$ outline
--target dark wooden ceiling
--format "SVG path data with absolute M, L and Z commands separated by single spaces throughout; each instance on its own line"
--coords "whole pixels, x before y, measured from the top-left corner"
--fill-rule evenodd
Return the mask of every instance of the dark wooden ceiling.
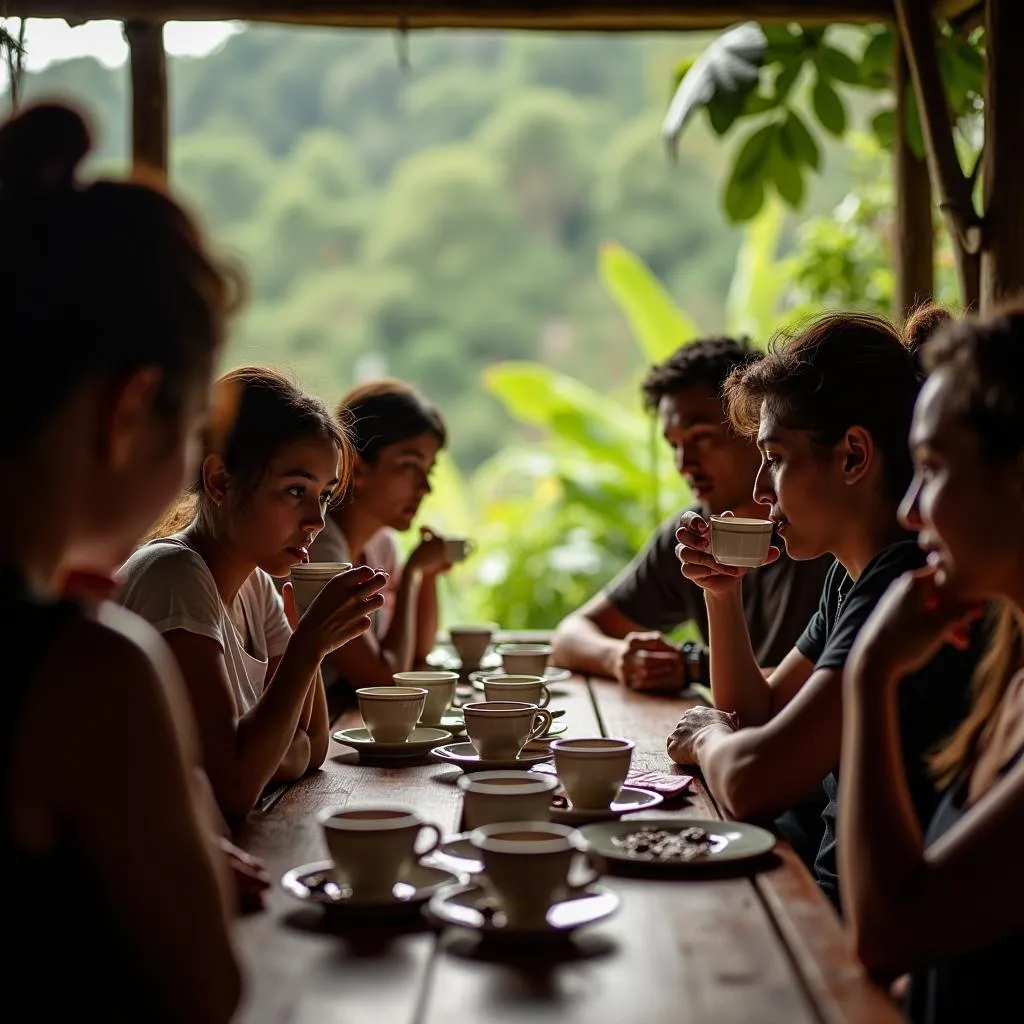
M 434 28 L 439 27 L 489 28 L 516 28 L 589 31 L 660 30 L 719 28 L 743 19 L 813 22 L 866 22 L 888 20 L 892 15 L 892 0 L 590 0 L 586 2 L 483 0 L 435 2 L 411 0 L 365 0 L 356 3 L 343 0 L 6 0 L 4 13 L 11 16 L 62 17 L 74 22 L 105 18 L 124 20 L 241 20 L 366 27 Z M 951 18 L 981 6 L 980 0 L 934 0 L 938 13 Z

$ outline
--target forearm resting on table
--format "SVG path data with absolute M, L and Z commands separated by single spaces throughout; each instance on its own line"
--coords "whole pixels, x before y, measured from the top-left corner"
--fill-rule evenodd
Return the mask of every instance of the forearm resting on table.
M 578 611 L 566 617 L 556 630 L 552 639 L 553 650 L 552 661 L 562 667 L 579 672 L 613 678 L 616 671 L 616 665 L 625 643 L 621 638 L 607 635 L 593 620 Z

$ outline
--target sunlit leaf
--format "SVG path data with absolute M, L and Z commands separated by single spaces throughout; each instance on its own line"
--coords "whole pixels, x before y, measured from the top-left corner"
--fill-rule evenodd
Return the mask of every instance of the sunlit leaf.
M 746 228 L 726 302 L 727 325 L 729 333 L 751 337 L 756 343 L 764 344 L 776 326 L 778 313 L 787 284 L 785 266 L 778 258 L 777 250 L 785 217 L 783 209 L 777 201 L 772 200 L 765 203 L 757 216 Z
M 749 180 L 740 179 L 734 172 L 727 181 L 723 202 L 728 217 L 735 223 L 743 223 L 753 218 L 760 210 L 764 201 L 764 188 L 763 181 L 759 176 Z
M 796 111 L 790 110 L 780 129 L 779 143 L 787 153 L 800 163 L 816 171 L 820 169 L 821 155 L 819 146 L 804 121 Z
M 763 172 L 765 163 L 774 145 L 779 128 L 775 122 L 763 126 L 748 136 L 738 151 L 733 168 L 733 177 L 745 183 L 760 177 Z
M 817 50 L 814 56 L 814 60 L 820 72 L 829 78 L 846 84 L 857 85 L 861 84 L 861 73 L 856 63 L 843 51 L 831 46 L 826 45 Z
M 700 334 L 699 328 L 676 304 L 655 276 L 638 256 L 616 243 L 605 243 L 601 248 L 599 256 L 599 271 L 602 282 L 629 322 L 633 335 L 648 360 L 653 363 L 662 361 L 679 347 Z

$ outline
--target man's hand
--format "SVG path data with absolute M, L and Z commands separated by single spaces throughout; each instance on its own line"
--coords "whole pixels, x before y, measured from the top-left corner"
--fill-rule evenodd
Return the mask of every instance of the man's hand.
M 648 692 L 662 692 L 682 689 L 685 684 L 685 668 L 682 654 L 677 648 L 669 643 L 658 632 L 629 632 L 624 639 L 624 645 L 615 663 L 615 676 L 621 684 L 630 689 Z
M 667 751 L 670 758 L 679 765 L 700 765 L 700 747 L 703 741 L 714 732 L 728 734 L 738 730 L 737 719 L 735 714 L 708 707 L 698 706 L 686 710 L 667 742 Z

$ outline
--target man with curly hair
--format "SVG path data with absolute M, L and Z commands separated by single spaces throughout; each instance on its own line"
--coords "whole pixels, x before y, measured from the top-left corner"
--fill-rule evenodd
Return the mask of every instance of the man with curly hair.
M 682 576 L 675 554 L 678 512 L 657 530 L 644 549 L 608 586 L 560 623 L 554 637 L 556 663 L 583 673 L 613 677 L 632 690 L 679 692 L 686 682 L 683 652 L 663 635 L 690 621 L 707 638 L 707 615 L 702 590 Z M 753 501 L 753 485 L 761 457 L 755 445 L 730 430 L 721 399 L 723 382 L 734 369 L 761 357 L 747 340 L 712 337 L 690 342 L 649 372 L 642 385 L 645 407 L 659 419 L 664 438 L 673 451 L 678 472 L 687 481 L 702 516 L 730 511 L 740 517 L 764 518 L 767 510 Z M 792 647 L 816 609 L 831 558 L 797 563 L 783 555 L 776 563 L 748 573 L 743 582 L 744 610 L 758 663 L 773 667 Z

